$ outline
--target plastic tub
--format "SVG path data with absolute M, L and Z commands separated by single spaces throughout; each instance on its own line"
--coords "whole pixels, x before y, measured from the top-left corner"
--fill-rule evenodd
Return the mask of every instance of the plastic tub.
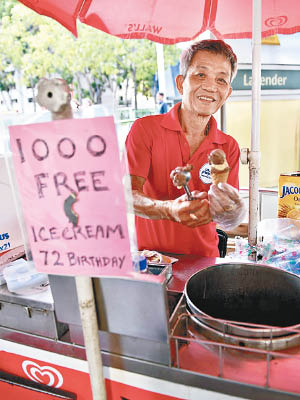
M 37 272 L 32 263 L 28 262 L 24 259 L 20 259 L 13 262 L 6 266 L 3 270 L 3 275 L 6 282 L 8 290 L 11 292 L 22 295 L 39 293 L 40 292 L 47 289 L 49 284 L 48 276 L 49 275 Z

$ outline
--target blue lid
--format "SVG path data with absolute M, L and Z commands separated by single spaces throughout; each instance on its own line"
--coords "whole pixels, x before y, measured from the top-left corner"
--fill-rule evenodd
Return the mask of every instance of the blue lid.
M 147 269 L 147 262 L 146 257 L 142 256 L 141 255 L 139 262 L 139 269 L 141 272 L 145 272 Z
M 146 257 L 137 253 L 133 253 L 135 254 L 132 254 L 132 259 L 133 263 L 134 271 L 139 272 L 146 272 L 147 270 L 147 261 Z

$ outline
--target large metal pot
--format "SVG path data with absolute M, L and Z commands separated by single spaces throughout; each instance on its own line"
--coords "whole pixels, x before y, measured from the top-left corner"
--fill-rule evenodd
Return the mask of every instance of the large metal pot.
M 289 334 L 283 327 L 300 328 L 300 277 L 276 268 L 252 263 L 226 263 L 205 268 L 193 275 L 185 285 L 185 294 L 188 308 L 202 323 L 227 334 L 231 334 L 241 337 L 259 338 L 284 336 Z M 207 317 L 239 322 L 243 324 L 228 324 Z M 275 326 L 271 330 L 263 327 L 254 327 L 246 323 Z

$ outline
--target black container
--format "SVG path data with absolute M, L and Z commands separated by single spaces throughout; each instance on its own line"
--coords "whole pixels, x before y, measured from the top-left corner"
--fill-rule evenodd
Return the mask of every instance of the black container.
M 201 322 L 222 332 L 240 336 L 257 338 L 270 337 L 270 331 L 273 338 L 289 334 L 283 327 L 291 327 L 300 329 L 300 277 L 273 267 L 251 263 L 225 263 L 206 268 L 193 275 L 185 285 L 185 294 L 188 308 Z M 208 317 L 238 322 L 242 324 L 228 324 Z M 248 324 L 268 325 L 276 328 L 269 329 L 265 327 L 254 327 Z

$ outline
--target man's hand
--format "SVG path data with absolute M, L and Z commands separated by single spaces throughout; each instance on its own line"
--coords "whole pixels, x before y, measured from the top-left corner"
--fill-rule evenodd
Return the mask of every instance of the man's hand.
M 226 230 L 230 230 L 234 228 L 240 224 L 243 220 L 246 214 L 246 208 L 244 203 L 238 192 L 235 188 L 230 185 L 226 183 L 220 183 L 217 185 L 212 184 L 208 193 L 210 213 L 213 221 L 220 225 L 222 229 Z
M 155 220 L 160 219 L 166 219 L 177 222 L 192 228 L 206 224 L 212 221 L 209 208 L 208 196 L 206 192 L 193 191 L 192 194 L 193 200 L 189 201 L 186 194 L 183 195 L 174 200 L 158 200 L 150 198 L 143 193 L 143 187 L 145 180 L 143 177 L 131 176 L 132 191 L 134 210 L 135 214 L 141 217 Z
M 169 219 L 182 224 L 189 227 L 194 228 L 202 225 L 207 224 L 212 221 L 209 209 L 208 194 L 205 192 L 192 191 L 193 201 L 188 201 L 186 194 L 181 196 L 177 199 L 168 201 L 168 209 Z

